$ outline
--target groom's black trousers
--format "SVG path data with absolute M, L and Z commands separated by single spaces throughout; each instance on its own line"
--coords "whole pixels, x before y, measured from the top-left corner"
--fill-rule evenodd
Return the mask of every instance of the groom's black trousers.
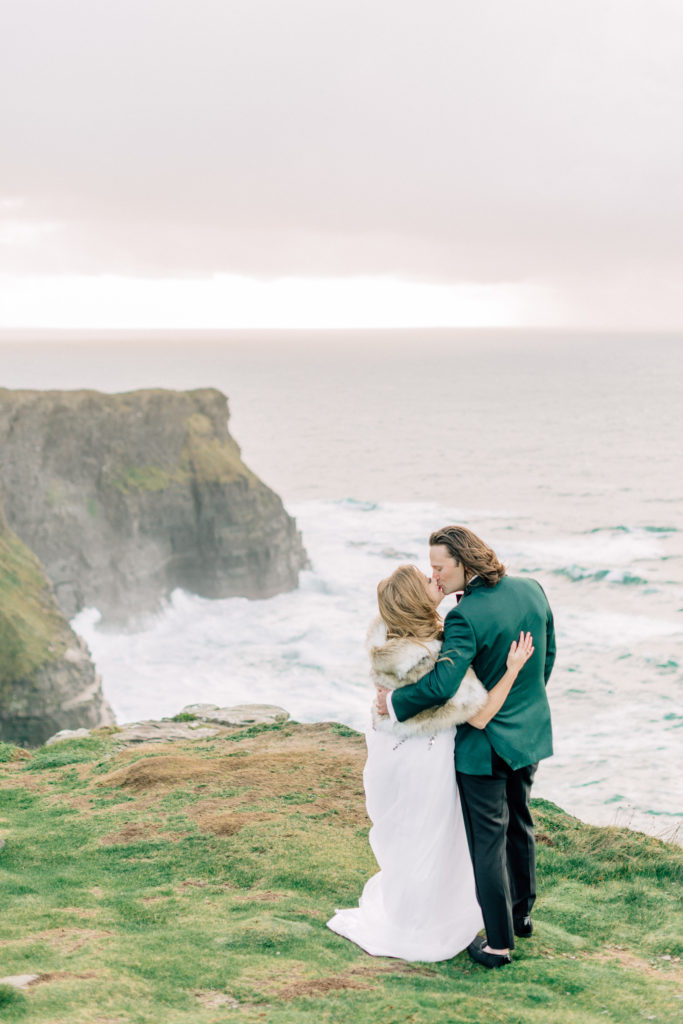
M 535 847 L 532 820 L 529 807 L 529 796 L 537 764 L 514 770 L 492 751 L 492 775 L 470 775 L 457 772 L 457 777 L 467 837 L 474 868 L 477 898 L 482 910 L 488 944 L 495 949 L 514 948 L 513 919 L 522 918 L 530 914 L 536 896 Z

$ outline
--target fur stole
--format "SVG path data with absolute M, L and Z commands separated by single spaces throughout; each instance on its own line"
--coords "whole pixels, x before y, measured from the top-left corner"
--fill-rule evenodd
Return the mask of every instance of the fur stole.
M 442 644 L 438 639 L 423 642 L 410 638 L 394 638 L 387 640 L 386 626 L 381 618 L 377 617 L 369 629 L 366 642 L 371 664 L 371 677 L 375 686 L 384 686 L 392 690 L 416 682 L 432 669 L 439 656 Z M 455 695 L 444 704 L 428 708 L 404 722 L 393 723 L 385 716 L 379 716 L 373 701 L 372 710 L 374 728 L 402 738 L 417 735 L 432 735 L 436 732 L 466 721 L 484 706 L 488 694 L 471 667 L 466 673 Z

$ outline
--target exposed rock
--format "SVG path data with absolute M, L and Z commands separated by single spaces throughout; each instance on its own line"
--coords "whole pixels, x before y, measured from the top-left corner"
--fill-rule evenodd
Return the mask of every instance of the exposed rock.
M 47 739 L 44 745 L 49 746 L 61 741 L 82 738 L 86 737 L 90 735 L 90 730 L 85 728 L 81 728 L 73 730 L 66 729 L 60 731 Z
M 91 391 L 0 391 L 0 483 L 5 487 L 7 522 L 43 562 L 61 606 L 69 617 L 85 606 L 96 606 L 105 618 L 123 618 L 154 607 L 176 587 L 210 598 L 235 596 L 266 597 L 295 587 L 306 558 L 294 520 L 287 515 L 279 498 L 243 464 L 238 446 L 227 432 L 227 398 L 215 389 L 182 392 L 149 390 L 111 396 Z
M 18 989 L 22 989 L 26 988 L 30 985 L 39 980 L 40 975 L 34 974 L 23 974 L 25 975 L 11 976 L 0 978 L 0 984 L 8 985 Z
M 262 724 L 272 724 L 289 719 L 289 712 L 278 706 L 263 704 L 240 705 L 229 707 L 221 707 L 209 704 L 195 704 L 184 707 L 182 713 L 195 715 L 198 720 L 226 726 Z
M 113 722 L 113 714 L 102 693 L 100 681 L 85 645 L 74 633 L 60 610 L 49 582 L 38 560 L 8 527 L 2 514 L 2 498 L 0 494 L 0 739 L 22 745 L 38 745 L 62 728 L 95 727 Z
M 156 721 L 150 720 L 142 722 L 124 725 L 116 735 L 116 741 L 127 744 L 138 743 L 165 742 L 181 740 L 209 738 L 218 734 L 220 730 L 216 727 L 197 726 L 190 722 Z
M 222 708 L 213 704 L 193 704 L 185 707 L 181 714 L 195 716 L 193 721 L 175 721 L 171 719 L 149 720 L 124 724 L 115 733 L 115 742 L 126 744 L 180 741 L 207 738 L 217 735 L 222 731 L 221 727 L 236 726 L 248 726 L 258 724 L 272 724 L 285 721 L 290 717 L 289 712 L 278 706 L 262 704 L 242 705 Z M 45 746 L 64 740 L 78 738 L 91 734 L 89 729 L 63 730 L 47 739 Z

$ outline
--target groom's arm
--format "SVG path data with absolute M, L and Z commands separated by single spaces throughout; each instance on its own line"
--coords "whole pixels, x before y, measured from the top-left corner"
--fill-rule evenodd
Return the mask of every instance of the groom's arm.
M 554 625 L 554 621 L 552 611 L 548 607 L 548 617 L 546 625 L 546 654 L 544 668 L 544 678 L 546 685 L 549 679 L 556 657 L 556 646 Z
M 476 653 L 476 640 L 469 624 L 455 608 L 447 617 L 444 624 L 444 641 L 439 659 L 433 669 L 416 683 L 395 689 L 391 695 L 392 707 L 398 721 L 403 721 L 432 706 L 443 704 L 455 694 Z
M 544 664 L 544 680 L 546 687 L 553 668 L 556 656 L 556 646 L 553 614 L 544 590 L 540 583 L 535 580 L 534 582 L 543 595 L 546 607 L 546 652 Z

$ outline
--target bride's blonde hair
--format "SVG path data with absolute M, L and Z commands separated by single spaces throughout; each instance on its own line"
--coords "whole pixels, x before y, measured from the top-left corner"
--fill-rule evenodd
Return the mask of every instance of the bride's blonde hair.
M 380 615 L 387 628 L 387 638 L 411 637 L 423 641 L 442 638 L 443 623 L 436 609 L 426 593 L 424 576 L 415 565 L 402 565 L 389 577 L 378 583 L 377 592 Z

